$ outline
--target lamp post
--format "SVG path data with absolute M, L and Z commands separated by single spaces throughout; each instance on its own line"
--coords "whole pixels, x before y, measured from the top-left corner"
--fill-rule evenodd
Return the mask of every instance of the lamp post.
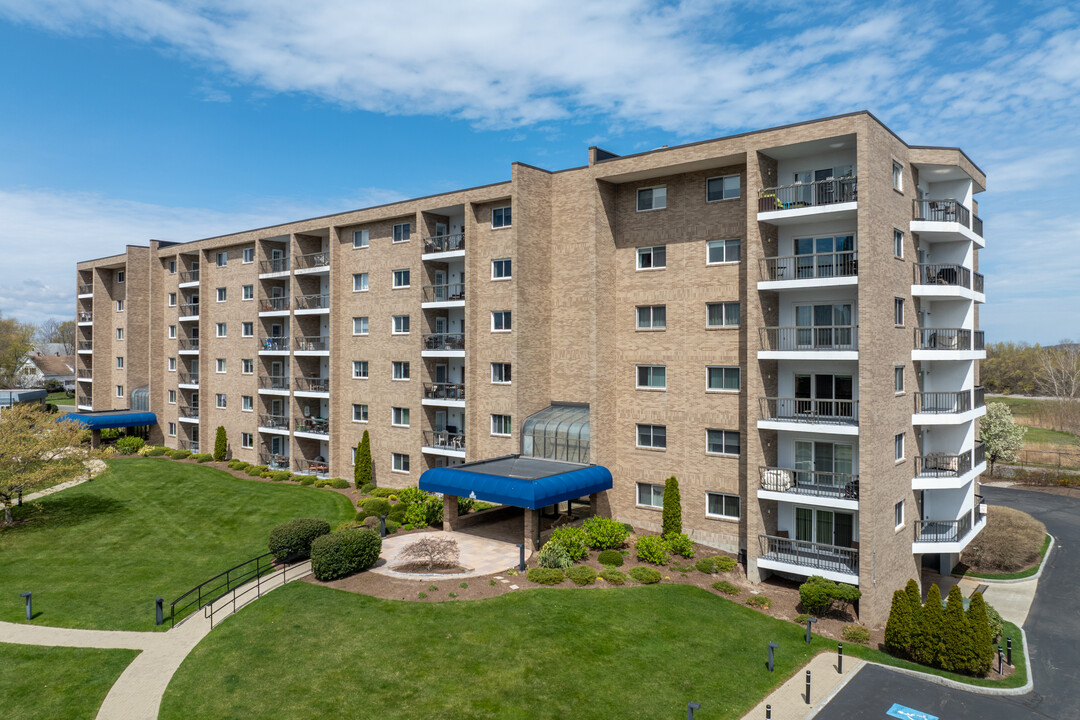
M 769 642 L 768 645 L 768 668 L 769 672 L 774 672 L 774 650 L 779 648 L 779 643 Z
M 806 623 L 806 632 L 805 641 L 808 645 L 811 643 L 811 630 L 812 624 L 818 621 L 815 617 L 808 617 Z
M 687 711 L 687 720 L 693 720 L 694 712 L 695 710 L 700 709 L 700 704 L 690 701 L 692 702 L 688 702 Z
M 32 593 L 28 591 L 20 594 L 21 597 L 25 598 L 26 613 L 26 617 L 27 621 L 32 621 Z

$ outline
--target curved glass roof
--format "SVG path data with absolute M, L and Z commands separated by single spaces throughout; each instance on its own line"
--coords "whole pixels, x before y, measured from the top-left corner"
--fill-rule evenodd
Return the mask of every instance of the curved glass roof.
M 522 455 L 526 456 L 584 464 L 589 464 L 590 425 L 589 420 L 589 410 L 587 406 L 553 405 L 525 419 L 522 431 Z
M 130 409 L 133 411 L 149 412 L 149 386 L 145 385 L 134 389 L 131 394 L 130 403 Z

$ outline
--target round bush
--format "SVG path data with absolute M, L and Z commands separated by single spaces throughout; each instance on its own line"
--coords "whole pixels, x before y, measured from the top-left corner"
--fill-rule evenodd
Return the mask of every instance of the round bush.
M 403 525 L 406 512 L 406 507 L 402 505 L 392 506 L 388 514 L 388 521 L 393 521 Z
M 683 557 L 689 559 L 693 557 L 695 553 L 693 542 L 687 535 L 680 533 L 670 533 L 664 537 L 664 541 L 667 545 L 670 551 Z
M 865 626 L 850 624 L 844 626 L 841 633 L 844 640 L 853 642 L 864 645 L 868 645 L 870 640 L 869 630 Z
M 250 467 L 250 463 L 244 461 L 236 460 L 230 462 L 230 467 L 237 471 L 241 471 L 245 470 Z
M 281 470 L 283 471 L 275 471 L 271 472 L 271 480 L 278 482 L 282 481 L 286 481 L 290 479 L 293 475 L 288 471 Z
M 323 535 L 315 539 L 311 546 L 312 572 L 317 580 L 328 581 L 343 577 L 373 566 L 377 561 L 381 551 L 382 541 L 377 531 L 365 529 L 349 529 L 336 533 Z
M 537 557 L 537 561 L 542 568 L 554 569 L 558 569 L 570 567 L 573 563 L 565 547 L 553 541 L 549 541 L 540 550 Z
M 627 578 L 626 574 L 618 570 L 609 568 L 602 570 L 599 574 L 600 577 L 611 585 L 625 585 Z
M 127 455 L 138 453 L 146 443 L 142 438 L 129 436 L 125 436 L 120 438 L 116 443 L 117 450 L 122 454 Z
M 975 540 L 965 548 L 961 555 L 961 561 L 977 572 L 994 573 L 1005 573 L 1021 571 L 1040 561 L 1040 552 L 1046 536 L 1045 525 L 1027 513 L 1003 506 L 990 506 L 987 512 L 985 527 Z
M 160 446 L 155 446 L 146 451 L 145 455 L 149 457 L 155 457 L 165 455 L 168 449 Z
M 755 596 L 751 596 L 747 598 L 746 603 L 749 606 L 760 609 L 769 609 L 771 606 L 771 601 L 767 596 L 761 595 L 757 595 Z
M 337 489 L 345 489 L 351 487 L 350 483 L 346 480 L 341 478 L 334 478 L 330 480 L 330 487 Z
M 203 463 L 213 461 L 213 453 L 201 453 L 193 456 L 197 463 Z
M 309 557 L 313 541 L 317 538 L 330 533 L 329 523 L 324 520 L 311 518 L 301 518 L 275 526 L 269 536 L 268 548 L 278 560 Z
M 599 553 L 598 560 L 602 565 L 616 567 L 621 567 L 624 563 L 624 556 L 618 550 L 608 549 Z
M 385 523 L 386 529 L 387 534 L 392 534 L 396 532 L 401 526 L 401 524 L 388 518 Z
M 388 498 L 395 495 L 400 492 L 398 489 L 390 488 L 377 488 L 377 487 L 365 492 L 373 497 Z
M 593 584 L 598 574 L 595 569 L 586 565 L 575 565 L 566 570 L 566 576 L 573 582 L 578 585 L 586 585 Z
M 724 594 L 731 596 L 737 595 L 739 592 L 739 588 L 728 581 L 716 581 L 710 585 L 716 590 Z
M 407 487 L 396 492 L 401 503 L 408 505 L 424 502 L 431 495 L 417 487 Z
M 636 556 L 638 560 L 651 563 L 657 565 L 666 565 L 670 556 L 667 544 L 664 539 L 658 536 L 643 536 L 637 539 L 636 548 Z
M 626 526 L 612 519 L 598 516 L 592 516 L 585 521 L 582 528 L 586 537 L 586 542 L 590 548 L 602 550 L 617 548 L 624 545 L 629 534 Z
M 564 526 L 555 529 L 552 533 L 549 543 L 555 543 L 562 546 L 566 551 L 572 561 L 577 562 L 588 556 L 588 548 L 586 544 L 586 535 L 583 529 L 576 527 Z
M 373 490 L 377 487 L 372 483 L 367 483 L 361 487 L 361 492 L 367 495 L 371 495 Z
M 387 500 L 380 498 L 370 498 L 362 502 L 361 508 L 370 515 L 389 515 L 391 509 L 391 505 Z
M 545 585 L 555 585 L 561 583 L 565 578 L 563 570 L 558 568 L 532 568 L 528 570 L 527 579 L 533 582 Z
M 652 584 L 657 583 L 661 580 L 661 576 L 660 572 L 652 568 L 639 566 L 631 569 L 629 572 L 630 577 L 636 581 L 643 584 Z
M 190 457 L 190 452 L 182 449 L 173 450 L 168 453 L 169 457 L 173 459 L 185 459 Z
M 258 477 L 262 475 L 262 473 L 267 471 L 267 467 L 259 465 L 253 465 L 245 469 L 246 474 L 253 477 Z
M 299 482 L 300 485 L 305 486 L 311 486 L 315 481 L 317 477 L 310 475 L 296 475 L 293 479 Z

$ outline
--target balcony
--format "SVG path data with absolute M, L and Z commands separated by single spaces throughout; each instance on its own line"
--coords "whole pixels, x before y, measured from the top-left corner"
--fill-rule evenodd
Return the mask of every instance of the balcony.
M 857 583 L 859 570 L 859 549 L 790 539 L 783 537 L 761 534 L 759 538 L 759 549 L 758 566 L 769 569 L 790 572 L 805 575 L 821 575 L 831 580 Z
M 260 337 L 259 353 L 288 353 L 289 349 L 289 336 L 274 336 L 272 337 Z
M 985 336 L 984 331 L 978 330 L 973 332 L 973 342 L 974 350 L 978 352 L 985 352 Z
M 758 201 L 758 220 L 778 225 L 801 222 L 808 218 L 819 220 L 854 217 L 857 203 L 857 176 L 839 178 L 760 189 Z
M 92 297 L 93 293 L 93 284 L 77 284 L 77 296 L 81 298 L 82 297 Z
M 934 350 L 967 351 L 971 350 L 972 344 L 972 330 L 957 328 L 915 328 L 914 350 Z
M 269 414 L 260 414 L 258 424 L 260 431 L 280 431 L 280 434 L 288 434 L 290 422 L 288 416 Z
M 184 372 L 180 372 L 178 375 L 178 386 L 185 386 L 198 387 L 199 383 L 199 373 L 197 372 L 192 373 Z
M 80 368 L 76 370 L 77 379 L 83 381 L 90 381 L 92 378 L 92 369 L 88 368 Z
M 183 303 L 179 305 L 179 313 L 181 321 L 191 321 L 198 320 L 199 316 L 199 303 Z
M 77 407 L 81 409 L 82 408 L 90 409 L 92 406 L 92 402 L 90 396 L 80 395 L 77 398 Z
M 855 474 L 824 472 L 777 467 L 759 466 L 760 489 L 766 493 L 775 493 L 790 497 L 771 497 L 791 502 L 815 498 L 824 499 L 830 501 L 822 504 L 832 506 L 843 506 L 847 504 L 835 501 L 857 501 L 859 497 L 859 476 Z M 852 509 L 857 509 L 857 504 L 851 503 Z M 767 497 L 760 493 L 758 497 Z
M 971 395 L 967 390 L 957 392 L 914 392 L 915 414 L 954 414 L 965 413 L 971 410 Z
M 835 287 L 841 285 L 855 285 L 858 281 L 858 260 L 856 251 L 817 253 L 759 258 L 760 280 L 758 284 L 759 290 L 775 290 L 818 287 Z
M 285 257 L 282 258 L 276 258 L 268 260 L 263 260 L 259 262 L 259 270 L 260 276 L 287 273 L 290 267 L 289 258 Z
M 79 325 L 92 325 L 93 319 L 93 312 L 80 311 L 77 316 L 77 320 Z
M 259 391 L 274 391 L 275 393 L 288 394 L 290 388 L 289 377 L 284 375 L 279 376 L 271 375 L 259 375 Z
M 984 276 L 976 271 L 973 275 L 973 288 L 974 292 L 981 294 L 985 294 L 984 287 Z
M 919 233 L 921 241 L 928 242 L 965 240 L 972 241 L 981 247 L 985 245 L 983 238 L 983 222 L 957 199 L 913 199 L 913 215 L 910 231 Z
M 442 353 L 448 353 L 447 356 L 454 355 L 464 356 L 465 342 L 464 333 L 428 333 L 422 335 L 423 341 L 422 354 L 426 354 L 431 353 L 431 356 L 438 356 Z
M 296 314 L 317 314 L 329 312 L 330 296 L 327 294 L 314 294 L 314 295 L 295 296 L 296 303 L 295 310 Z
M 320 436 L 316 439 L 328 439 L 329 433 L 329 420 L 325 418 L 313 417 L 296 417 L 294 420 L 294 433 L 300 436 Z
M 983 277 L 975 273 L 977 282 L 973 285 L 972 278 L 973 274 L 970 269 L 958 264 L 917 263 L 912 266 L 914 274 L 912 292 L 913 296 L 945 299 L 956 298 L 983 301 Z
M 429 285 L 423 286 L 423 307 L 455 307 L 464 305 L 465 295 L 465 283 L 449 283 L 438 285 Z
M 182 354 L 187 353 L 189 354 L 194 353 L 198 353 L 200 349 L 198 338 L 190 338 L 188 339 L 179 339 L 178 344 L 178 351 Z
M 196 285 L 200 282 L 200 271 L 196 269 L 196 270 L 183 271 L 179 273 L 179 286 Z
M 761 419 L 757 422 L 760 429 L 794 430 L 807 431 L 809 426 L 815 426 L 812 431 L 824 433 L 852 435 L 858 435 L 858 401 L 851 399 L 766 398 L 760 398 Z
M 424 255 L 440 253 L 457 252 L 463 252 L 465 247 L 465 237 L 463 232 L 458 234 L 437 236 L 424 238 Z
M 329 378 L 313 377 L 296 377 L 294 380 L 297 393 L 322 394 L 329 394 Z
M 81 354 L 92 353 L 92 348 L 93 344 L 91 340 L 81 340 L 77 342 L 77 352 Z
M 262 314 L 272 313 L 287 314 L 290 308 L 289 299 L 286 297 L 274 297 L 270 298 L 264 298 L 259 301 L 259 313 Z
M 198 440 L 179 440 L 178 444 L 180 449 L 186 450 L 193 454 L 198 454 L 200 451 L 200 445 Z
M 963 476 L 972 469 L 972 451 L 966 451 L 959 454 L 953 454 L 941 452 L 933 452 L 923 456 L 915 456 L 915 475 L 921 477 L 948 478 L 958 478 Z
M 329 353 L 329 336 L 321 336 L 299 336 L 295 338 L 295 350 L 298 354 L 303 353 Z
M 465 437 L 463 433 L 451 432 L 447 430 L 424 430 L 423 452 L 453 457 L 465 458 Z
M 981 441 L 976 441 L 974 447 L 974 451 L 973 455 L 976 468 L 986 462 L 985 455 L 985 444 Z
M 330 264 L 330 255 L 328 251 L 323 251 L 309 254 L 300 255 L 295 258 L 294 268 L 295 274 L 327 272 Z
M 447 383 L 423 382 L 424 394 L 422 400 L 423 405 L 442 407 L 465 407 L 465 388 L 463 383 Z
M 324 461 L 310 460 L 303 458 L 294 458 L 296 468 L 296 472 L 302 474 L 314 475 L 321 478 L 328 477 L 328 472 L 329 468 L 328 463 Z
M 759 328 L 761 349 L 758 353 L 759 359 L 811 359 L 834 360 L 858 360 L 858 326 L 798 326 L 796 327 L 769 327 Z
M 272 471 L 287 471 L 291 470 L 290 459 L 288 455 L 283 455 L 271 453 L 261 452 L 258 454 L 259 464 L 265 466 Z
M 180 405 L 178 411 L 180 420 L 185 421 L 198 422 L 199 414 L 199 407 L 196 405 Z
M 985 525 L 985 516 L 983 512 L 983 496 L 975 494 L 973 507 L 956 520 L 931 520 L 915 522 L 915 541 L 912 547 L 913 552 L 917 554 L 932 552 L 960 552 Z

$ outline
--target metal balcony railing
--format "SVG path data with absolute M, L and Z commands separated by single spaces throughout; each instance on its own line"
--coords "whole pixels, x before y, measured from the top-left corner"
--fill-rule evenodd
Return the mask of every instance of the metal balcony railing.
M 980 293 L 984 293 L 984 276 L 976 271 L 973 275 L 973 291 Z
M 329 336 L 296 336 L 295 350 L 299 351 L 329 351 Z
M 291 470 L 290 458 L 288 455 L 284 455 L 266 452 L 260 452 L 258 456 L 260 465 L 265 465 L 269 470 L 276 471 L 286 471 Z
M 759 538 L 760 557 L 767 559 L 807 568 L 857 575 L 859 566 L 859 551 L 853 548 L 796 540 L 775 536 L 761 534 Z
M 977 525 L 981 522 L 984 516 L 983 510 L 984 496 L 977 494 L 974 495 L 973 520 L 974 524 Z
M 266 414 L 259 415 L 259 427 L 272 429 L 289 430 L 289 416 Z
M 193 454 L 198 454 L 200 451 L 200 445 L 198 440 L 187 440 L 181 439 L 178 443 L 180 449 L 186 450 Z
M 82 406 L 92 406 L 91 398 L 84 395 L 80 395 L 77 399 L 77 405 Z
M 970 229 L 972 227 L 970 210 L 955 199 L 914 199 L 913 204 L 913 220 L 918 221 L 945 222 L 956 222 Z M 981 222 L 979 235 L 981 235 Z
M 180 372 L 178 375 L 178 384 L 193 385 L 199 385 L 199 373 Z
M 973 346 L 975 351 L 985 351 L 985 335 L 984 331 L 978 330 L 973 332 Z
M 920 542 L 942 543 L 951 542 L 957 542 L 961 540 L 972 530 L 972 512 L 968 512 L 957 520 L 945 520 L 915 521 L 915 541 Z
M 276 336 L 274 337 L 262 337 L 260 340 L 260 351 L 289 351 L 289 336 Z
M 759 258 L 759 269 L 762 280 L 768 281 L 816 279 L 820 278 L 853 277 L 858 275 L 857 251 L 844 251 L 846 252 L 817 253 Z
M 93 293 L 93 284 L 83 284 L 81 283 L 77 285 L 77 294 L 82 295 L 89 294 Z
M 761 418 L 766 419 L 818 424 L 841 425 L 858 425 L 858 414 L 857 401 L 850 399 L 761 398 L 760 399 Z
M 93 322 L 93 312 L 80 311 L 78 314 L 78 322 Z
M 838 178 L 759 189 L 758 212 L 768 212 L 857 201 L 857 176 Z
M 189 418 L 199 418 L 199 407 L 196 405 L 181 405 L 179 408 L 179 416 Z
M 857 326 L 803 326 L 801 327 L 764 327 L 759 329 L 762 350 L 771 351 L 813 351 L 858 350 Z
M 971 270 L 959 264 L 913 263 L 914 285 L 941 285 L 961 287 L 971 290 Z
M 464 301 L 465 297 L 465 287 L 464 283 L 450 283 L 439 285 L 429 285 L 423 286 L 423 302 L 441 302 Z
M 259 269 L 261 274 L 285 272 L 289 270 L 289 257 L 272 259 L 259 261 Z
M 289 310 L 289 299 L 286 297 L 272 297 L 270 298 L 264 298 L 260 300 L 259 309 L 260 312 L 281 312 Z
M 79 340 L 77 344 L 77 350 L 92 350 L 92 340 Z
M 974 407 L 977 409 L 985 406 L 985 386 L 975 386 L 973 391 L 974 399 Z
M 465 246 L 465 237 L 463 232 L 458 234 L 429 237 L 424 238 L 424 254 L 431 253 L 447 252 L 459 250 L 463 250 Z
M 179 307 L 179 314 L 184 317 L 193 316 L 199 316 L 199 303 L 182 303 Z
M 312 253 L 297 256 L 295 259 L 294 269 L 298 270 L 324 267 L 328 267 L 330 263 L 330 256 L 328 251 Z
M 330 296 L 327 294 L 314 294 L 314 295 L 295 296 L 296 303 L 295 310 L 312 310 L 329 309 L 329 300 Z
M 925 477 L 946 478 L 959 477 L 970 471 L 972 467 L 972 451 L 969 450 L 959 454 L 953 454 L 941 452 L 932 452 L 922 456 L 914 457 L 916 476 Z
M 294 432 L 300 432 L 323 435 L 329 435 L 329 420 L 325 418 L 311 417 L 294 417 Z
M 295 389 L 299 391 L 329 393 L 329 378 L 313 377 L 294 377 L 295 385 Z
M 465 400 L 465 387 L 463 383 L 434 383 L 424 382 L 424 399 L 431 399 L 460 400 Z
M 179 273 L 179 283 L 199 282 L 200 278 L 200 271 L 196 269 L 196 270 L 183 271 Z
M 465 436 L 461 433 L 450 432 L 447 430 L 424 430 L 424 446 L 450 450 L 464 451 L 465 447 Z
M 259 375 L 259 389 L 285 390 L 289 390 L 289 377 L 284 375 L 280 376 L 268 375 Z
M 186 339 L 182 338 L 178 340 L 178 349 L 181 351 L 199 351 L 199 338 L 190 338 Z
M 985 454 L 985 444 L 981 441 L 976 441 L 974 447 L 974 464 L 978 465 L 986 461 Z
M 310 460 L 303 458 L 294 458 L 297 473 L 315 475 L 321 478 L 328 476 L 329 464 L 325 461 Z
M 914 328 L 914 350 L 971 350 L 972 344 L 972 330 L 957 328 Z
M 974 233 L 980 237 L 984 237 L 983 230 L 983 220 L 976 215 L 972 215 L 972 229 Z
M 423 350 L 464 350 L 465 344 L 464 333 L 429 333 L 423 335 Z
M 78 368 L 77 371 L 77 378 L 82 379 L 92 379 L 92 370 L 88 368 Z
M 957 392 L 914 392 L 915 413 L 932 414 L 953 414 L 966 412 L 971 409 L 971 393 L 967 391 Z
M 761 489 L 768 491 L 827 498 L 857 500 L 859 496 L 859 476 L 855 474 L 824 472 L 777 467 L 759 466 Z

